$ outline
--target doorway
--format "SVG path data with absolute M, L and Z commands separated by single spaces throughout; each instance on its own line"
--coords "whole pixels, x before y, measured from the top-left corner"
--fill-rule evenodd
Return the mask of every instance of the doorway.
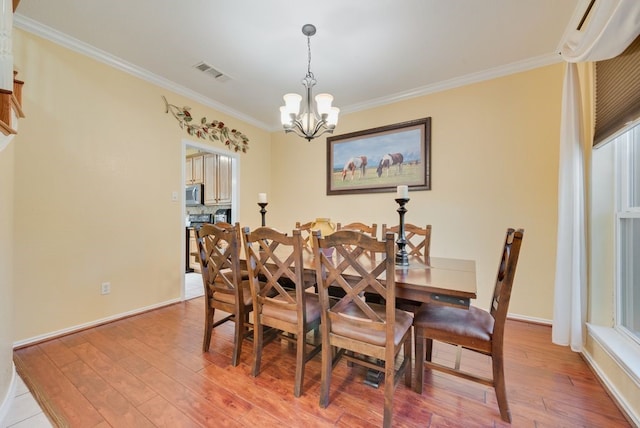
M 221 208 L 230 209 L 231 217 L 226 221 L 233 224 L 238 221 L 239 205 L 239 171 L 240 165 L 239 154 L 223 149 L 215 148 L 200 142 L 184 139 L 182 140 L 181 163 L 182 176 L 180 188 L 184 189 L 187 182 L 186 160 L 188 156 L 197 156 L 201 153 L 205 155 L 211 154 L 228 158 L 231 170 L 230 177 L 230 201 L 226 200 L 222 204 L 210 203 L 187 207 L 185 203 L 185 190 L 179 193 L 183 196 L 180 200 L 182 211 L 180 229 L 185 237 L 182 241 L 181 262 L 181 299 L 185 300 L 203 295 L 204 290 L 200 273 L 194 272 L 188 272 L 189 244 L 189 230 L 187 226 L 187 215 L 192 214 L 202 214 L 213 213 Z

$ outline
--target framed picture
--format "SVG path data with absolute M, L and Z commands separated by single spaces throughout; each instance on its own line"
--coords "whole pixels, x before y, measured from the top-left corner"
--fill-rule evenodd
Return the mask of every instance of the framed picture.
M 431 186 L 430 162 L 431 132 L 431 117 L 351 133 L 327 138 L 327 195 L 332 195 L 396 191 L 397 185 L 408 185 L 410 190 L 430 190 Z

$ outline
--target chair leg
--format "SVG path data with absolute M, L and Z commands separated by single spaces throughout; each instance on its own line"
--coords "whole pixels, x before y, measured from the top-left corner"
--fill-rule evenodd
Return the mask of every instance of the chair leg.
M 234 344 L 232 360 L 232 365 L 236 367 L 239 363 L 241 352 L 245 334 L 246 326 L 244 323 L 244 316 L 239 317 L 234 317 L 234 333 L 235 335 L 234 340 Z
M 261 359 L 261 355 L 263 344 L 263 326 L 260 321 L 259 315 L 254 318 L 253 357 L 252 376 L 256 377 L 260 371 Z
M 210 345 L 212 332 L 213 328 L 213 324 L 215 309 L 207 306 L 205 310 L 205 321 L 204 332 L 202 352 L 208 352 Z
M 412 375 L 413 370 L 411 350 L 412 337 L 410 333 L 408 337 L 405 341 L 403 346 L 404 350 L 404 361 L 406 361 L 405 372 L 405 385 L 411 389 Z
M 394 361 L 392 358 L 391 361 L 385 361 L 385 370 L 384 389 L 385 387 L 384 396 L 384 408 L 383 427 L 387 428 L 392 426 L 393 408 L 393 398 L 395 386 L 395 372 Z
M 329 393 L 331 380 L 333 355 L 333 346 L 329 345 L 328 340 L 323 340 L 321 352 L 321 383 L 319 404 L 321 408 L 327 408 L 329 401 Z
M 433 340 L 428 338 L 426 340 L 425 357 L 426 361 L 432 361 Z
M 492 355 L 492 361 L 494 386 L 501 417 L 502 420 L 511 423 L 511 416 L 508 404 L 506 392 L 506 386 L 504 374 L 503 360 L 502 355 Z
M 414 389 L 417 394 L 422 394 L 423 390 L 424 375 L 425 349 L 425 344 L 426 340 L 422 333 L 422 330 L 414 326 L 415 342 L 415 366 L 416 376 Z
M 304 330 L 298 332 L 296 340 L 296 369 L 295 373 L 294 396 L 299 398 L 302 393 L 302 387 L 304 379 L 305 353 L 305 336 Z

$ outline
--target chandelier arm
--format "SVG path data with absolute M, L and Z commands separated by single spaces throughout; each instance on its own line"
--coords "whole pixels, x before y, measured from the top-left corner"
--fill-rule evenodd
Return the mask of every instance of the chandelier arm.
M 314 135 L 314 138 L 326 134 L 324 133 L 328 133 L 332 134 L 333 133 L 333 129 L 326 127 L 325 127 L 323 131 L 316 135 Z

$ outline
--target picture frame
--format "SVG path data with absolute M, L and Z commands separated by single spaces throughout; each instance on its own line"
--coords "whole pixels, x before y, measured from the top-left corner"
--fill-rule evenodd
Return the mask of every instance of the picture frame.
M 398 185 L 407 185 L 410 190 L 431 190 L 431 116 L 420 119 L 359 131 L 327 138 L 327 180 L 326 195 L 333 195 L 384 192 L 395 192 Z

